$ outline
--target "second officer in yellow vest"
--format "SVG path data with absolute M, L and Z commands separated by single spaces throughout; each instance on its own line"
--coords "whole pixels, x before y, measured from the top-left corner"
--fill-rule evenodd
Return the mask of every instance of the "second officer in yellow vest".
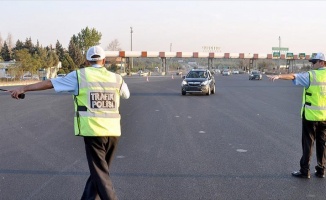
M 325 178 L 326 156 L 326 85 L 326 78 L 325 57 L 323 53 L 317 53 L 309 60 L 312 64 L 312 70 L 303 73 L 268 76 L 270 80 L 274 81 L 274 80 L 278 79 L 293 80 L 293 84 L 304 86 L 301 111 L 302 123 L 302 149 L 303 153 L 300 162 L 300 170 L 292 172 L 292 176 L 300 178 L 310 178 L 310 162 L 315 141 L 316 143 L 316 150 L 317 164 L 315 167 L 315 176 L 319 178 Z

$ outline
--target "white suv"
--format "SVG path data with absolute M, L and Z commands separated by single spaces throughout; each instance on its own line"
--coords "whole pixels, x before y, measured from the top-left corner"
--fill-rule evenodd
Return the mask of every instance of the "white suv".
M 223 70 L 222 75 L 225 76 L 230 76 L 231 74 L 230 70 Z

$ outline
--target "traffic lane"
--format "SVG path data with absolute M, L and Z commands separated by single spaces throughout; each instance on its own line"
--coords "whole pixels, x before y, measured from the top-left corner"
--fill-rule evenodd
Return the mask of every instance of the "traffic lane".
M 2 137 L 0 141 L 0 172 L 1 176 L 0 187 L 0 195 L 2 199 L 78 199 L 81 195 L 85 183 L 88 175 L 88 171 L 82 138 L 75 137 L 73 131 L 73 107 L 71 95 L 63 94 L 57 94 L 52 90 L 47 91 L 33 92 L 26 93 L 26 98 L 23 100 L 16 100 L 11 98 L 9 94 L 0 94 L 1 107 L 0 126 L 2 129 Z
M 221 118 L 217 118 L 214 122 L 219 125 L 214 127 L 212 131 L 197 133 L 199 124 L 188 120 L 194 113 L 197 122 L 203 119 L 198 110 L 188 111 L 194 101 L 202 102 L 202 99 L 216 98 L 213 94 L 209 97 L 199 95 L 182 97 L 180 89 L 181 80 L 174 80 L 169 78 L 161 79 L 150 78 L 148 83 L 143 79 L 133 79 L 134 83 L 129 84 L 132 95 L 129 100 L 122 100 L 121 105 L 123 134 L 117 152 L 116 159 L 113 163 L 111 174 L 120 199 L 150 199 L 154 197 L 165 199 L 192 199 L 216 197 L 220 199 L 227 197 L 239 198 L 248 196 L 254 199 L 263 193 L 265 197 L 285 198 L 294 192 L 298 197 L 310 195 L 319 197 L 320 191 L 315 192 L 316 182 L 307 186 L 301 185 L 299 180 L 294 180 L 288 175 L 293 168 L 298 166 L 298 159 L 294 159 L 292 155 L 295 150 L 289 145 L 289 149 L 284 149 L 284 145 L 268 148 L 269 140 L 274 141 L 273 146 L 293 134 L 298 141 L 292 144 L 299 150 L 298 155 L 300 155 L 299 134 L 295 133 L 278 134 L 275 140 L 272 135 L 263 144 L 265 149 L 258 149 L 255 155 L 248 154 L 254 151 L 248 148 L 247 152 L 238 152 L 239 140 L 246 140 L 231 131 L 226 131 L 229 127 L 233 129 L 234 124 L 228 122 L 234 118 L 240 121 L 241 117 L 237 117 L 225 106 L 239 102 L 234 100 L 245 99 L 247 93 L 252 87 L 263 88 L 263 85 L 251 85 L 245 88 L 244 84 L 260 84 L 264 82 L 244 82 L 235 77 L 231 79 L 216 79 L 221 82 L 218 86 L 216 105 L 220 105 L 216 111 Z M 6 172 L 5 181 L 5 197 L 12 197 L 13 193 L 19 200 L 23 196 L 32 199 L 43 199 L 47 196 L 51 197 L 75 199 L 79 198 L 88 175 L 87 165 L 81 140 L 75 140 L 80 142 L 78 155 L 65 163 L 75 162 L 66 171 L 64 168 L 57 173 L 37 173 L 28 173 L 28 177 Z M 45 93 L 41 92 L 29 93 L 28 98 L 33 98 L 32 103 L 38 101 L 34 109 L 56 107 L 57 102 L 63 103 L 61 107 L 65 108 L 62 114 L 71 109 L 65 102 L 70 102 L 71 96 L 66 96 L 67 99 L 59 101 L 52 101 L 54 95 L 50 90 L 44 98 L 48 101 L 38 100 Z M 268 163 L 268 152 L 280 160 L 279 164 L 267 165 L 268 174 L 261 173 L 263 170 L 255 165 Z M 288 111 L 281 109 L 274 111 L 279 112 L 287 118 L 295 114 L 290 106 Z M 243 142 L 244 145 L 259 146 L 254 135 L 251 141 Z M 271 128 L 279 127 L 282 131 L 283 121 L 278 118 Z M 224 130 L 224 137 L 218 137 L 211 133 L 215 130 Z M 163 121 L 151 129 L 146 125 L 159 120 Z M 179 106 L 183 104 L 177 99 L 184 99 L 190 107 L 184 108 Z M 277 106 L 273 98 L 273 102 L 259 102 L 258 104 Z M 63 145 L 60 154 L 67 152 L 72 147 Z M 282 181 L 272 181 L 282 174 L 288 179 Z M 61 144 L 62 140 L 58 137 L 57 142 L 51 143 L 54 147 Z M 273 92 L 286 92 L 281 85 Z M 278 99 L 283 104 L 287 105 L 287 97 Z M 179 114 L 186 111 L 188 115 L 186 120 Z M 0 108 L 6 110 L 15 110 L 8 105 Z M 153 112 L 151 103 L 159 106 Z M 308 188 L 309 193 L 302 193 L 303 187 Z M 234 87 L 246 91 L 243 95 L 238 91 Z M 179 137 L 174 129 L 180 126 Z M 248 163 L 253 162 L 252 169 L 248 169 Z M 24 104 L 21 109 L 28 108 L 30 104 Z M 182 128 L 185 124 L 189 126 L 185 132 Z M 269 170 L 280 165 L 280 170 Z M 235 195 L 232 188 L 236 189 L 240 194 Z M 294 161 L 285 165 L 283 160 Z M 43 169 L 43 165 L 37 165 L 36 169 Z M 14 176 L 22 178 L 12 182 Z M 54 188 L 62 189 L 59 195 Z M 268 133 L 258 133 L 267 138 Z M 289 157 L 282 152 L 291 152 Z M 272 98 L 274 94 L 264 93 Z M 21 192 L 15 187 L 8 187 L 18 185 Z M 229 143 L 235 146 L 222 146 Z M 169 108 L 170 101 L 173 102 L 173 106 Z M 206 106 L 197 106 L 201 108 L 210 108 Z M 59 117 L 63 119 L 68 116 L 63 115 Z M 41 156 L 43 160 L 47 160 L 46 156 Z M 58 172 L 58 170 L 46 170 L 52 172 Z M 168 125 L 164 122 L 170 118 Z M 72 159 L 79 157 L 82 161 Z M 256 122 L 251 129 L 255 130 Z M 188 97 L 192 98 L 192 101 L 187 101 Z M 163 100 L 168 96 L 170 100 Z M 173 125 L 178 121 L 180 125 Z M 6 123 L 0 127 L 10 125 Z M 129 83 L 129 79 L 125 78 L 126 82 Z M 126 154 L 133 152 L 132 156 Z M 176 113 L 171 112 L 176 108 Z M 237 165 L 242 165 L 244 170 Z M 283 87 L 291 87 L 289 84 Z M 170 111 L 174 117 L 170 117 Z M 77 170 L 69 170 L 71 167 Z M 205 103 L 211 105 L 210 101 Z M 36 151 L 32 154 L 40 153 Z M 48 168 L 52 166 L 44 165 Z M 30 164 L 25 167 L 29 168 Z
M 121 106 L 125 108 L 133 104 L 138 108 L 129 108 L 132 112 L 125 111 L 124 119 L 131 123 L 125 124 L 118 152 L 119 157 L 113 166 L 117 176 L 116 185 L 126 186 L 117 188 L 120 198 L 129 199 L 135 196 L 140 199 L 150 199 L 154 197 L 161 199 L 224 199 L 228 198 L 239 199 L 245 198 L 256 199 L 266 198 L 283 199 L 313 195 L 319 198 L 326 193 L 313 188 L 319 183 L 319 179 L 311 179 L 313 183 L 308 186 L 300 180 L 291 178 L 290 171 L 298 169 L 301 152 L 300 144 L 301 126 L 299 113 L 302 89 L 286 81 L 275 84 L 263 79 L 262 81 L 249 81 L 247 76 L 236 75 L 229 77 L 217 77 L 217 94 L 209 96 L 193 95 L 181 96 L 180 86 L 181 80 L 169 80 L 165 82 L 147 84 L 137 83 L 129 85 L 131 91 L 135 91 L 131 99 Z M 306 187 L 311 190 L 305 192 L 302 187 Z

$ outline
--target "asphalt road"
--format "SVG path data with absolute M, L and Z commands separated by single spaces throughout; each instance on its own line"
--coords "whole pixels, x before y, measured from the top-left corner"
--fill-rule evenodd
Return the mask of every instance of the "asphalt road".
M 210 96 L 202 95 L 192 95 L 182 96 L 180 86 L 181 80 L 180 76 L 169 77 L 149 77 L 148 82 L 145 77 L 124 77 L 131 91 L 130 99 L 121 101 L 122 127 L 122 134 L 111 172 L 114 186 L 120 200 L 164 200 L 267 199 L 326 199 L 326 180 L 312 176 L 310 180 L 303 180 L 291 176 L 291 171 L 299 169 L 299 162 L 301 155 L 301 125 L 300 112 L 302 88 L 294 85 L 289 81 L 278 80 L 272 83 L 264 76 L 262 81 L 255 80 L 249 81 L 246 74 L 227 76 L 216 75 L 216 93 Z M 71 94 L 57 94 L 52 90 L 27 93 L 25 100 L 14 100 L 5 92 L 0 93 L 0 125 L 1 129 L 0 150 L 0 199 L 26 200 L 61 199 L 80 199 L 87 178 L 89 174 L 82 138 L 73 136 L 73 104 Z M 314 153 L 311 168 L 312 172 L 316 162 Z

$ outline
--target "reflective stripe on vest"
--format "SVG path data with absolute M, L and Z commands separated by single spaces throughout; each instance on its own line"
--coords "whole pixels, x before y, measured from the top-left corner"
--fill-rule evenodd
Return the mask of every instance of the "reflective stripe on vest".
M 303 97 L 301 113 L 302 115 L 304 111 L 305 118 L 310 121 L 326 121 L 326 70 L 311 70 L 313 71 L 309 71 L 310 84 L 309 88 L 305 88 L 303 92 Z
M 81 82 L 80 84 L 80 88 L 84 88 L 93 87 L 104 87 L 117 88 L 121 86 L 120 81 L 121 80 L 116 80 L 120 82 L 115 83 L 101 82 L 102 83 L 96 82 Z M 86 70 L 82 70 L 81 73 L 82 78 L 84 75 L 85 77 L 84 71 Z M 117 75 L 117 79 L 120 79 L 120 76 Z
M 78 86 L 78 95 L 74 96 L 75 101 L 75 116 L 74 121 L 75 135 L 82 136 L 121 136 L 119 107 L 120 101 L 120 90 L 122 83 L 122 77 L 119 75 L 108 71 L 104 68 L 87 67 L 79 70 L 77 70 Z
M 82 117 L 95 117 L 110 118 L 119 118 L 120 116 L 120 114 L 116 113 L 99 113 L 83 112 L 79 112 L 79 116 Z M 76 111 L 75 116 L 77 116 L 77 112 Z

